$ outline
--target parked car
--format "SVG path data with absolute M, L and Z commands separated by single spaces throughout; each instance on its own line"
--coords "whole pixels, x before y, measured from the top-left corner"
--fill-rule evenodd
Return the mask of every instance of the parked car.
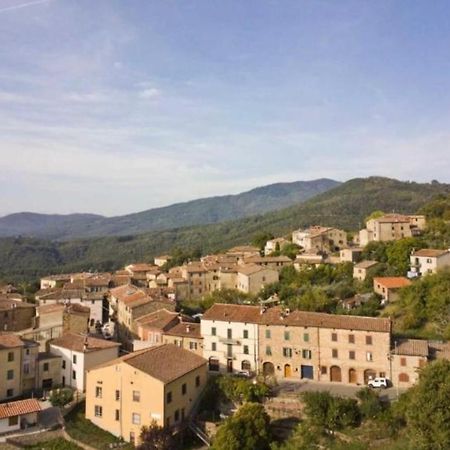
M 238 372 L 237 371 L 236 376 L 246 378 L 250 378 L 252 377 L 252 373 L 248 370 L 242 370 Z
M 389 381 L 387 378 L 383 377 L 375 377 L 377 378 L 370 379 L 368 382 L 368 386 L 372 388 L 382 388 L 384 389 L 389 387 Z

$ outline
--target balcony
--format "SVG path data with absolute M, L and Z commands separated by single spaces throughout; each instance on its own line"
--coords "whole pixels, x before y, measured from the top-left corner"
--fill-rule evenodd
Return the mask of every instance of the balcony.
M 229 338 L 219 337 L 219 342 L 226 345 L 239 345 L 241 344 L 239 340 L 237 339 Z

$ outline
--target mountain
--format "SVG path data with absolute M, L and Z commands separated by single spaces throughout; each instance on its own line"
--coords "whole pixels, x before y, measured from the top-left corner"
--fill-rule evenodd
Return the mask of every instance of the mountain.
M 310 181 L 300 181 L 289 183 L 279 183 L 257 188 L 240 194 L 205 198 L 154 209 L 132 214 L 108 218 L 102 216 L 87 214 L 51 215 L 28 213 L 18 213 L 0 218 L 0 237 L 19 236 L 66 240 L 75 238 L 129 235 L 151 231 L 206 224 L 217 223 L 281 209 L 285 207 L 300 203 L 316 195 L 338 186 L 340 182 L 328 179 L 318 179 Z
M 0 238 L 0 278 L 5 281 L 28 280 L 44 274 L 86 270 L 113 270 L 131 262 L 142 261 L 151 261 L 153 256 L 179 249 L 187 250 L 200 249 L 204 254 L 223 250 L 235 245 L 249 243 L 257 233 L 268 231 L 278 236 L 288 233 L 297 228 L 317 224 L 340 227 L 349 231 L 359 229 L 368 215 L 375 210 L 382 210 L 386 212 L 413 213 L 423 207 L 438 195 L 450 193 L 450 184 L 422 184 L 377 177 L 350 180 L 301 204 L 278 211 L 221 223 L 159 231 L 127 236 L 107 237 L 58 242 L 39 239 L 15 238 Z

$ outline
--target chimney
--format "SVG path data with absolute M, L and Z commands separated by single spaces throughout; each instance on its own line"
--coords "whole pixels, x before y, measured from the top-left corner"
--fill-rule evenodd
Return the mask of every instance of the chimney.
M 189 333 L 190 331 L 190 327 L 188 323 L 186 326 L 186 332 Z
M 83 352 L 85 352 L 87 350 L 88 346 L 88 339 L 86 335 L 85 338 L 83 348 Z

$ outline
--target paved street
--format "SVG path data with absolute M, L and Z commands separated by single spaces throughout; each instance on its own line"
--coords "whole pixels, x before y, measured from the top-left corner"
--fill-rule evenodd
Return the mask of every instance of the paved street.
M 290 381 L 281 380 L 278 385 L 274 390 L 277 396 L 295 396 L 301 392 L 314 391 L 328 391 L 333 394 L 346 397 L 354 397 L 357 392 L 365 386 L 361 385 L 347 385 L 339 383 L 331 383 L 317 382 L 309 380 L 288 380 Z M 406 391 L 406 389 L 398 389 L 394 387 L 391 387 L 387 389 L 379 389 L 380 397 L 392 400 L 396 399 L 398 395 Z

